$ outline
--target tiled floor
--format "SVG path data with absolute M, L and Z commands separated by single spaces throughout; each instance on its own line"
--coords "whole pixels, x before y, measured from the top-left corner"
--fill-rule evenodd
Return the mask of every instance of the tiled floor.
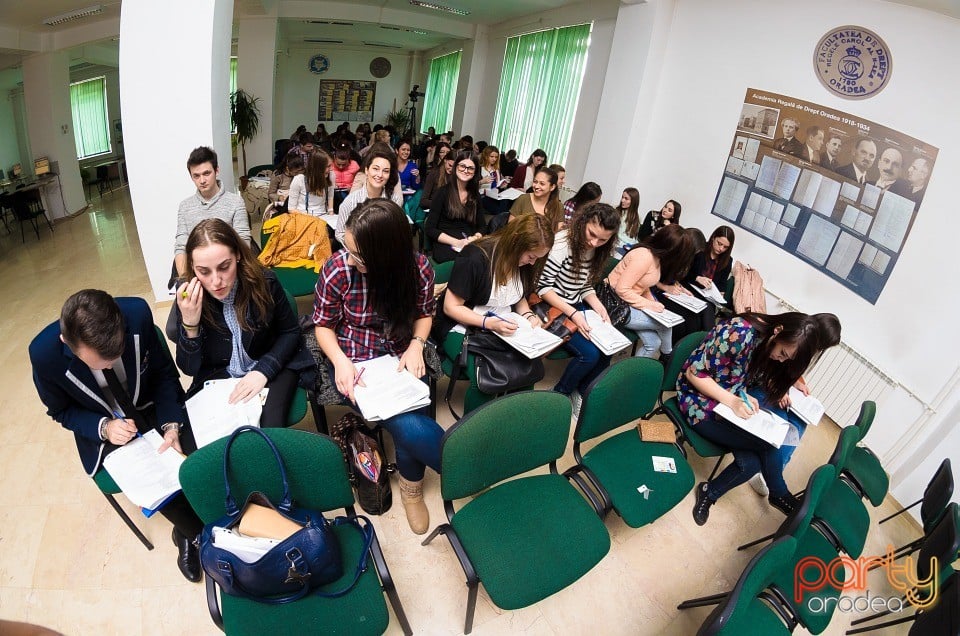
M 53 235 L 44 227 L 39 241 L 31 234 L 22 245 L 17 227 L 9 234 L 0 226 L 0 298 L 5 298 L 0 332 L 0 382 L 4 420 L 0 431 L 0 618 L 38 623 L 71 634 L 124 634 L 193 635 L 218 633 L 206 613 L 203 586 L 185 582 L 174 564 L 175 550 L 169 539 L 169 524 L 160 516 L 147 520 L 129 505 L 125 506 L 157 547 L 150 553 L 125 528 L 81 469 L 72 436 L 47 417 L 32 385 L 26 346 L 38 330 L 56 317 L 65 297 L 83 287 L 100 287 L 116 295 L 138 295 L 152 301 L 134 221 L 125 189 L 95 200 L 88 211 L 56 225 Z M 614 541 L 610 552 L 598 566 L 573 586 L 533 606 L 517 611 L 500 611 L 481 593 L 474 627 L 477 634 L 565 634 L 693 635 L 710 609 L 675 610 L 680 600 L 729 589 L 753 552 L 736 552 L 736 544 L 773 530 L 783 518 L 746 485 L 729 494 L 713 510 L 708 525 L 698 528 L 691 519 L 692 494 L 656 523 L 631 530 L 613 514 L 605 521 Z M 394 508 L 374 521 L 410 621 L 417 634 L 454 634 L 462 631 L 466 594 L 462 571 L 443 537 L 425 547 L 408 531 L 397 491 Z M 787 482 L 798 491 L 814 468 L 826 460 L 837 439 L 837 426 L 827 423 L 811 429 L 787 471 Z M 916 535 L 916 526 L 902 518 L 872 531 L 865 554 L 881 554 L 888 542 L 897 545 Z M 437 475 L 428 473 L 426 491 L 433 522 L 443 518 Z M 705 477 L 713 465 L 694 457 L 691 462 L 699 480 Z M 878 572 L 871 579 L 872 595 L 890 593 Z M 850 617 L 836 616 L 828 634 L 841 634 Z M 894 508 L 890 500 L 873 514 L 874 521 Z M 169 309 L 156 308 L 156 321 L 162 325 Z M 556 377 L 559 367 L 552 362 L 545 385 Z M 441 424 L 448 428 L 452 419 L 441 410 Z M 313 431 L 311 416 L 298 426 Z M 388 633 L 401 633 L 394 620 Z M 573 463 L 568 452 L 561 469 Z M 302 300 L 301 313 L 308 311 L 308 300 Z

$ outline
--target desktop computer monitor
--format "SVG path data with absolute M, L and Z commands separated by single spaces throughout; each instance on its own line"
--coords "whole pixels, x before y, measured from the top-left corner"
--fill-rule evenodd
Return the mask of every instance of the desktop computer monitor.
M 14 178 L 18 178 L 20 177 L 22 173 L 22 168 L 20 163 L 13 165 L 12 169 L 11 170 L 11 174 Z
M 48 157 L 43 157 L 35 159 L 34 164 L 34 172 L 36 176 L 41 176 L 50 173 L 50 165 Z

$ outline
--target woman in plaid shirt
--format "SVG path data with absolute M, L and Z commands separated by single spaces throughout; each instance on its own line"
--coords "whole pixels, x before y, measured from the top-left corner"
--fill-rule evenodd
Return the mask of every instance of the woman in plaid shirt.
M 435 310 L 434 273 L 427 257 L 413 250 L 410 226 L 400 206 L 390 200 L 377 198 L 366 201 L 350 215 L 345 228 L 344 247 L 327 261 L 316 284 L 314 316 L 317 340 L 333 369 L 336 387 L 345 398 L 353 402 L 357 373 L 354 363 L 386 355 L 396 355 L 400 360 L 399 370 L 404 369 L 422 378 L 426 371 L 423 348 L 430 331 Z M 425 409 L 400 414 L 379 423 L 391 433 L 395 443 L 402 499 L 410 527 L 417 534 L 425 534 L 429 524 L 428 512 L 422 500 L 422 482 L 426 466 L 440 471 L 440 441 L 444 431 L 436 421 L 427 416 Z

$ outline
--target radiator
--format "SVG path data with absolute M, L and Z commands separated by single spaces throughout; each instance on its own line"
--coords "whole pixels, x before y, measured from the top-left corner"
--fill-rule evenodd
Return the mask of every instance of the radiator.
M 879 407 L 884 395 L 891 393 L 899 384 L 844 343 L 827 350 L 805 376 L 812 395 L 816 397 L 824 404 L 827 415 L 839 425 L 844 427 L 854 424 L 863 401 L 870 400 L 877 402 Z

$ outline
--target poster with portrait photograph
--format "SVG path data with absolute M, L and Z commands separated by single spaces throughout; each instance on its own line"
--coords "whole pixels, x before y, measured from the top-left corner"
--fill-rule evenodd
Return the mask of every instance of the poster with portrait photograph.
M 752 88 L 747 90 L 712 213 L 786 250 L 875 305 L 894 267 L 922 204 L 939 149 L 897 131 L 854 115 L 798 99 Z

